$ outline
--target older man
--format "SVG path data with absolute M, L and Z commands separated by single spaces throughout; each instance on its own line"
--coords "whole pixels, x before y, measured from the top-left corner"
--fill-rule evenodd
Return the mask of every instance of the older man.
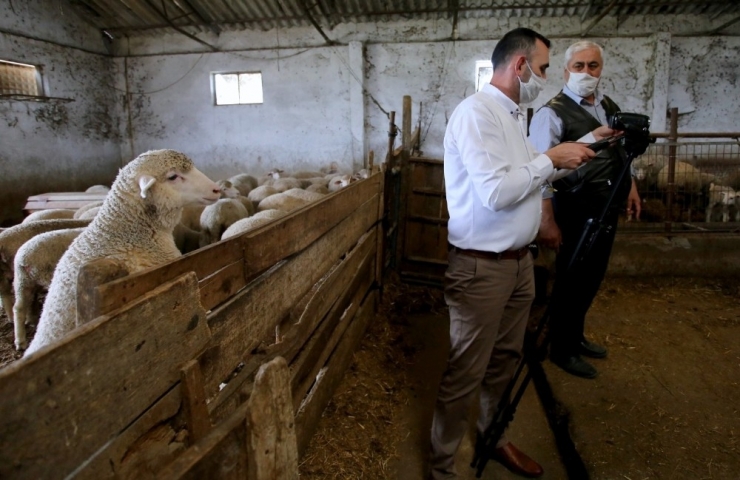
M 507 33 L 497 44 L 492 54 L 493 74 L 491 82 L 459 104 L 450 118 L 445 135 L 444 172 L 449 215 L 449 263 L 445 280 L 445 299 L 449 307 L 451 350 L 439 389 L 431 433 L 431 474 L 434 479 L 455 478 L 454 456 L 466 431 L 470 407 L 480 386 L 480 414 L 476 429 L 482 435 L 495 413 L 501 396 L 520 358 L 529 310 L 534 296 L 533 263 L 527 246 L 535 237 L 540 221 L 541 189 L 543 185 L 595 156 L 583 143 L 566 143 L 538 152 L 526 139 L 519 104 L 532 102 L 544 86 L 549 59 L 549 39 L 529 29 L 519 28 Z M 505 434 L 498 443 L 494 458 L 508 468 L 522 475 L 533 477 L 542 475 L 542 467 L 507 441 Z M 612 134 L 609 128 L 601 128 L 581 140 L 590 142 Z
M 557 273 L 550 306 L 552 343 L 550 360 L 569 373 L 586 378 L 594 378 L 597 374 L 596 368 L 582 357 L 603 358 L 607 353 L 605 348 L 586 339 L 584 335 L 585 316 L 597 292 L 605 274 L 616 230 L 619 212 L 627 199 L 628 211 L 638 217 L 640 213 L 640 199 L 633 181 L 628 175 L 619 186 L 615 184 L 625 158 L 618 145 L 601 152 L 592 162 L 563 179 L 553 183 L 554 196 L 542 200 L 542 220 L 539 233 L 540 242 L 558 251 L 556 263 Z M 619 111 L 619 107 L 598 89 L 604 64 L 602 47 L 591 41 L 579 41 L 570 46 L 565 53 L 565 85 L 562 91 L 537 111 L 531 122 L 529 139 L 538 150 L 545 150 L 561 143 L 578 139 L 588 132 L 608 123 L 609 118 Z M 597 217 L 606 204 L 609 193 L 614 188 L 618 189 L 614 202 L 604 221 L 612 228 L 604 231 L 583 261 L 567 273 L 567 268 L 588 219 Z

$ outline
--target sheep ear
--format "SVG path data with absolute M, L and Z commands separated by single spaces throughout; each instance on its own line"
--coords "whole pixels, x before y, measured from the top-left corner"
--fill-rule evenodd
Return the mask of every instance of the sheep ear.
M 144 175 L 140 176 L 138 180 L 141 191 L 140 195 L 142 198 L 146 198 L 147 190 L 157 181 L 152 175 Z

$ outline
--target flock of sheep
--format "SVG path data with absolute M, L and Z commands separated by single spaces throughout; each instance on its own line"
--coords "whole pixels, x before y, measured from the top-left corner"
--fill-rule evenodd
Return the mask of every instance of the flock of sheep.
M 709 222 L 726 222 L 731 221 L 740 222 L 740 195 L 735 194 L 740 188 L 740 172 L 733 172 L 723 177 L 701 171 L 689 162 L 676 161 L 674 171 L 674 182 L 677 202 L 687 208 L 702 212 L 702 220 Z M 636 180 L 639 192 L 644 196 L 648 192 L 666 192 L 668 187 L 668 157 L 661 155 L 655 156 L 643 156 L 634 162 Z M 652 217 L 646 220 L 664 220 L 666 208 L 662 201 L 654 198 L 644 199 L 643 211 Z M 674 212 L 674 218 L 678 218 L 675 214 L 681 212 Z
M 195 249 L 255 229 L 344 187 L 355 180 L 368 177 L 365 169 L 353 175 L 338 173 L 336 164 L 316 172 L 295 172 L 291 177 L 276 168 L 258 179 L 245 173 L 215 183 L 198 170 L 187 156 L 174 150 L 157 150 L 144 153 L 121 169 L 111 188 L 96 185 L 87 191 L 107 192 L 105 201 L 89 204 L 77 210 L 46 210 L 30 214 L 23 223 L 0 232 L 0 295 L 3 309 L 14 324 L 16 348 L 27 355 L 55 341 L 80 325 L 77 315 L 77 275 L 82 264 L 101 258 L 111 259 L 120 264 L 129 274 L 164 263 Z M 25 325 L 31 320 L 35 294 L 44 289 L 48 290 L 33 341 L 28 346 Z

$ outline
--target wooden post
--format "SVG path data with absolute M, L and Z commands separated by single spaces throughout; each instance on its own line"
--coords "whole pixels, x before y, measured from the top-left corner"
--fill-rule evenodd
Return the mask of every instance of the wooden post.
M 674 200 L 675 184 L 675 174 L 676 152 L 677 150 L 676 143 L 678 139 L 677 125 L 678 121 L 678 108 L 674 107 L 670 109 L 670 115 L 669 150 L 668 179 L 667 190 L 667 198 L 666 202 L 667 212 L 665 224 L 665 232 L 669 234 L 672 230 L 672 208 Z
M 295 480 L 299 479 L 297 445 L 290 382 L 290 373 L 286 361 L 281 356 L 276 358 L 260 367 L 255 379 L 254 388 L 250 397 L 246 416 L 249 480 Z
M 396 269 L 400 271 L 403 261 L 403 255 L 405 244 L 406 219 L 408 194 L 411 174 L 409 160 L 412 134 L 411 129 L 411 108 L 412 104 L 411 97 L 407 95 L 403 97 L 402 128 L 402 146 L 400 172 L 401 176 L 400 180 L 401 184 L 400 188 L 399 209 L 395 258 Z
M 374 165 L 374 151 L 370 150 L 368 158 L 368 173 L 371 174 L 373 173 Z
M 207 407 L 203 376 L 198 360 L 191 360 L 185 364 L 181 371 L 181 380 L 183 403 L 183 411 L 186 422 L 191 438 L 190 445 L 202 439 L 211 430 L 211 425 Z
M 87 323 L 101 315 L 101 305 L 99 292 L 96 287 L 111 281 L 128 275 L 128 272 L 122 264 L 116 261 L 106 258 L 102 258 L 83 264 L 80 268 L 77 279 L 77 318 L 79 324 Z
M 389 118 L 388 147 L 386 160 L 387 168 L 388 170 L 392 170 L 394 161 L 393 154 L 395 139 L 397 135 L 397 129 L 395 123 L 395 111 L 391 111 Z

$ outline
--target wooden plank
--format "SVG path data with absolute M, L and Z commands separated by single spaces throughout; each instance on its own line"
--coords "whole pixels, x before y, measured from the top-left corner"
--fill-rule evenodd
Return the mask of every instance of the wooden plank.
M 369 234 L 365 234 L 351 251 L 315 285 L 289 315 L 293 323 L 284 334 L 281 342 L 273 344 L 251 355 L 244 368 L 219 392 L 217 397 L 208 405 L 212 417 L 215 421 L 226 416 L 238 404 L 244 401 L 245 395 L 243 387 L 261 364 L 277 356 L 283 356 L 290 364 L 318 326 L 335 304 L 343 310 L 349 302 L 352 293 L 356 288 L 355 282 L 372 251 L 372 239 Z
M 0 371 L 0 477 L 27 478 L 44 478 L 52 471 L 61 476 L 68 474 L 130 424 L 179 380 L 179 365 L 196 356 L 207 345 L 209 334 L 205 314 L 198 301 L 196 277 L 192 274 L 186 274 L 152 291 L 134 303 L 82 326 L 55 344 L 45 347 Z
M 87 323 L 100 316 L 100 307 L 101 301 L 98 286 L 129 274 L 123 263 L 109 258 L 100 258 L 84 264 L 80 268 L 77 279 L 77 317 L 80 324 Z
M 203 376 L 198 360 L 194 359 L 186 363 L 181 370 L 181 379 L 183 402 L 183 410 L 186 424 L 190 433 L 191 441 L 196 442 L 203 438 L 211 428 L 211 424 L 208 411 L 206 404 Z
M 218 391 L 217 386 L 223 382 L 260 342 L 289 313 L 293 306 L 356 241 L 365 232 L 376 222 L 379 197 L 377 193 L 369 199 L 332 229 L 302 252 L 271 270 L 209 315 L 209 324 L 212 329 L 215 347 L 205 354 L 203 364 L 207 394 L 212 395 Z
M 182 442 L 177 449 L 177 432 L 172 431 L 172 435 L 162 435 L 161 425 L 167 425 L 167 421 L 175 416 L 180 409 L 181 403 L 180 383 L 179 383 L 147 410 L 130 426 L 112 439 L 107 444 L 79 466 L 69 477 L 78 480 L 90 480 L 128 478 L 141 478 L 142 474 L 135 474 L 131 472 L 155 471 L 172 462 L 185 446 Z M 141 449 L 146 445 L 146 450 Z
M 366 295 L 372 284 L 374 263 L 374 257 L 368 257 L 368 261 L 364 264 L 359 276 L 353 283 L 346 301 L 338 304 L 332 309 L 328 321 L 323 322 L 321 326 L 309 340 L 297 361 L 291 367 L 293 374 L 292 384 L 294 404 L 297 409 L 313 383 L 317 375 L 337 345 Z
M 433 159 L 421 157 L 410 157 L 408 162 L 419 164 L 440 165 L 444 165 L 444 161 L 439 159 Z
M 318 424 L 322 413 L 351 362 L 353 354 L 359 345 L 370 319 L 374 317 L 375 311 L 375 298 L 376 292 L 372 291 L 366 298 L 344 335 L 339 345 L 335 350 L 326 365 L 317 376 L 316 382 L 296 414 L 296 432 L 299 456 L 303 455 Z
M 406 224 L 406 220 L 413 165 L 409 163 L 410 155 L 410 139 L 411 117 L 411 96 L 403 96 L 402 132 L 403 138 L 402 143 L 405 149 L 401 152 L 400 171 L 401 171 L 398 213 L 398 233 L 395 244 L 396 252 L 396 266 L 400 267 L 400 259 L 404 256 L 406 236 L 405 234 Z
M 410 215 L 407 217 L 407 221 L 438 225 L 442 225 L 446 226 L 448 222 L 448 219 L 433 217 L 418 215 Z
M 27 202 L 24 207 L 24 210 L 30 213 L 35 211 L 51 209 L 59 209 L 76 210 L 83 206 L 88 205 L 91 201 L 56 201 L 52 202 Z
M 107 195 L 106 194 L 87 192 L 52 192 L 48 193 L 32 195 L 28 197 L 28 201 L 49 201 L 66 200 L 101 201 L 105 199 Z
M 169 465 L 157 473 L 156 478 L 162 480 L 189 479 L 195 480 L 208 479 L 242 479 L 247 478 L 247 456 L 245 447 L 246 441 L 246 424 L 245 420 L 248 404 L 245 402 L 225 421 L 213 429 L 201 440 L 184 452 Z
M 247 423 L 247 462 L 250 480 L 295 480 L 299 479 L 297 449 L 290 381 L 290 373 L 285 359 L 279 356 L 261 367 L 256 376 L 253 390 L 250 398 L 246 417 Z
M 208 302 L 202 305 L 208 310 L 223 302 L 261 273 L 277 262 L 304 249 L 336 225 L 378 191 L 381 177 L 379 173 L 356 183 L 292 213 L 270 225 L 253 232 L 249 232 L 195 251 L 163 265 L 134 274 L 101 287 L 101 295 L 104 300 L 103 313 L 145 293 L 161 283 L 185 272 L 194 271 L 200 280 L 218 272 L 231 280 L 222 282 L 216 278 L 209 280 L 229 287 L 215 290 L 221 294 L 209 293 Z M 244 265 L 233 267 L 244 271 L 240 276 L 234 276 L 234 270 L 223 268 L 233 264 L 237 264 L 241 261 Z

